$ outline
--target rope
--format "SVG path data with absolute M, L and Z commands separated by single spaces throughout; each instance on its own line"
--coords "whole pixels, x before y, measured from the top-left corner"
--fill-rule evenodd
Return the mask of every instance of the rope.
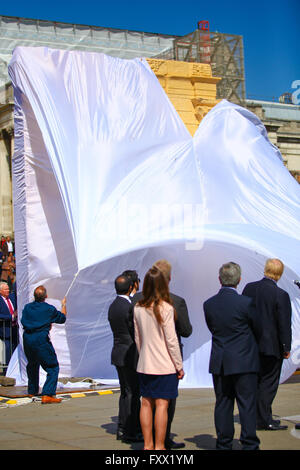
M 65 295 L 66 298 L 67 296 L 69 293 L 69 292 L 71 289 L 79 273 L 79 272 L 78 270 L 74 277 L 68 289 L 66 294 Z

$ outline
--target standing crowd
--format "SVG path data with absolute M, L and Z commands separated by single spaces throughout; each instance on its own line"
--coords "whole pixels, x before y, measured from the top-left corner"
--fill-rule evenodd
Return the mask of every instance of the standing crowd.
M 10 236 L 5 237 L 2 235 L 0 245 L 0 280 L 7 283 L 11 292 L 15 292 L 16 288 L 15 286 L 16 274 L 15 253 L 14 246 L 14 242 L 12 241 Z
M 204 302 L 203 307 L 206 323 L 212 337 L 209 371 L 212 375 L 216 400 L 214 414 L 217 438 L 216 449 L 231 450 L 234 434 L 234 403 L 238 405 L 241 427 L 240 442 L 244 450 L 258 450 L 260 442 L 256 430 L 287 430 L 280 420 L 273 420 L 272 405 L 278 389 L 283 360 L 289 358 L 291 346 L 291 303 L 288 293 L 276 285 L 283 273 L 284 265 L 279 259 L 270 259 L 266 261 L 263 279 L 246 284 L 241 296 L 236 289 L 241 279 L 241 267 L 233 262 L 223 264 L 219 270 L 220 291 Z M 116 298 L 110 306 L 108 316 L 114 339 L 111 361 L 117 370 L 121 389 L 118 421 L 117 438 L 125 442 L 144 441 L 144 450 L 178 449 L 184 447 L 184 443 L 173 442 L 170 431 L 175 409 L 179 381 L 184 377 L 181 336 L 188 337 L 193 333 L 185 300 L 169 291 L 171 276 L 171 265 L 165 260 L 158 260 L 146 273 L 141 291 L 139 291 L 139 279 L 136 271 L 125 271 L 115 279 Z
M 233 262 L 224 263 L 219 270 L 220 291 L 204 302 L 203 309 L 206 323 L 212 337 L 209 371 L 212 375 L 216 401 L 214 412 L 217 449 L 228 450 L 232 448 L 234 433 L 234 403 L 238 406 L 241 427 L 240 442 L 244 450 L 258 450 L 260 442 L 256 430 L 283 430 L 288 428 L 273 418 L 272 405 L 278 389 L 283 360 L 289 358 L 291 347 L 291 303 L 288 293 L 278 286 L 277 282 L 283 274 L 284 266 L 278 258 L 266 260 L 263 279 L 246 285 L 241 295 L 236 290 L 241 278 L 241 267 Z M 138 273 L 133 270 L 123 271 L 115 280 L 116 298 L 109 307 L 108 318 L 113 336 L 111 362 L 116 368 L 120 385 L 118 422 L 116 438 L 125 442 L 144 442 L 144 450 L 181 449 L 185 444 L 171 439 L 171 426 L 175 412 L 179 381 L 184 378 L 182 337 L 188 338 L 193 332 L 185 299 L 169 291 L 171 264 L 165 260 L 158 260 L 146 273 L 141 291 Z M 40 365 L 48 374 L 42 390 L 42 403 L 58 403 L 62 400 L 55 397 L 59 370 L 56 354 L 49 338 L 51 323 L 64 323 L 66 319 L 66 298 L 63 299 L 61 312 L 46 302 L 47 292 L 43 285 L 34 290 L 34 301 L 25 306 L 22 315 L 24 353 L 27 357 L 28 395 L 33 396 L 39 393 L 39 369 Z M 0 287 L 0 319 L 12 314 L 8 305 L 9 289 L 8 284 L 1 282 Z

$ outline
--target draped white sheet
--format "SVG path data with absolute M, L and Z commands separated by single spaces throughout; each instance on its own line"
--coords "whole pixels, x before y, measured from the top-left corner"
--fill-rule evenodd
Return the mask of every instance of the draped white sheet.
M 291 358 L 285 361 L 281 380 L 288 378 L 300 364 L 300 291 L 292 282 L 300 276 L 300 188 L 283 164 L 280 153 L 269 141 L 264 127 L 257 117 L 245 109 L 224 100 L 209 112 L 192 139 L 145 59 L 124 60 L 95 53 L 17 47 L 8 68 L 15 94 L 15 152 L 13 160 L 13 179 L 19 316 L 38 284 L 45 284 L 50 302 L 60 307 L 60 299 L 67 293 L 67 323 L 52 327 L 51 335 L 60 363 L 60 376 L 88 377 L 116 380 L 115 368 L 110 364 L 112 337 L 107 318 L 108 307 L 114 297 L 114 278 L 125 269 L 136 269 L 142 279 L 149 267 L 159 258 L 167 258 L 173 265 L 170 290 L 186 298 L 193 327 L 193 335 L 184 341 L 184 366 L 186 374 L 181 387 L 208 387 L 212 385 L 208 367 L 210 348 L 210 335 L 204 320 L 202 303 L 219 289 L 218 268 L 226 261 L 237 261 L 242 267 L 241 291 L 246 282 L 261 278 L 266 257 L 280 257 L 287 267 L 279 284 L 290 293 L 293 309 L 293 348 Z M 27 381 L 22 342 L 10 362 L 7 374 L 23 385 Z

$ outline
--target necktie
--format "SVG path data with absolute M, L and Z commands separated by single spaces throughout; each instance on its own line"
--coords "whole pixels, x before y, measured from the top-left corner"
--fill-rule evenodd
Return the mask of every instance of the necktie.
M 11 302 L 9 298 L 7 298 L 7 304 L 11 315 L 13 316 L 14 314 L 14 310 Z
M 16 317 L 15 317 L 13 305 L 10 299 L 8 297 L 7 299 L 7 303 L 10 313 L 12 317 L 12 326 L 15 326 L 17 323 Z

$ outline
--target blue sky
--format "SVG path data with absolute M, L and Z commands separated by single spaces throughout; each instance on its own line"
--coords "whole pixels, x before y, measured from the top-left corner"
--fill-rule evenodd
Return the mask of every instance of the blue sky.
M 200 0 L 96 0 L 74 1 L 54 0 L 47 2 L 32 0 L 15 0 L 11 2 L 5 2 L 0 8 L 0 14 L 4 15 L 90 25 L 176 35 L 183 35 L 196 30 L 198 20 L 209 20 L 211 31 L 242 35 L 244 44 L 246 83 L 246 97 L 271 100 L 286 92 L 293 92 L 292 83 L 300 78 L 300 0 L 254 0 L 250 1 L 234 0 L 215 0 L 211 2 Z

